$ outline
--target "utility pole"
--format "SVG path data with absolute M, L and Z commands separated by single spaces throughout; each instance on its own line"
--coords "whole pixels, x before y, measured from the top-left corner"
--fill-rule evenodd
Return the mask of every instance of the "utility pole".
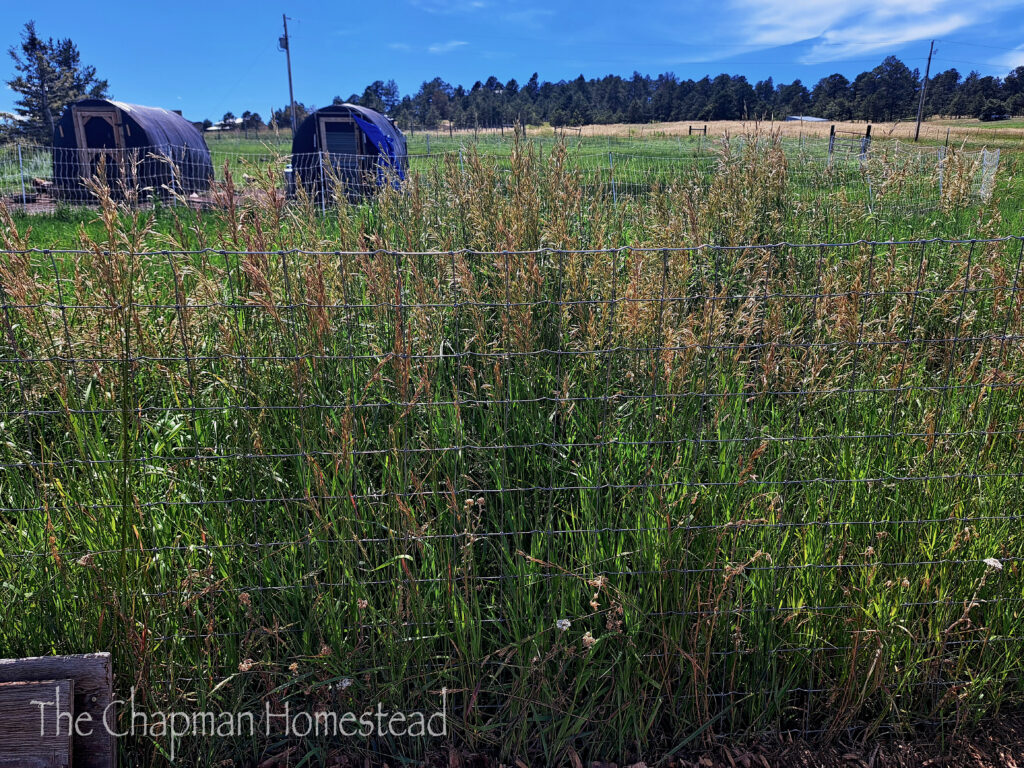
M 290 47 L 287 26 L 287 16 L 282 14 L 284 29 L 284 34 L 279 40 L 280 49 L 285 50 L 288 74 L 290 105 L 290 118 L 292 134 L 294 135 L 296 131 L 296 126 L 295 105 L 293 92 L 292 75 L 290 61 Z
M 922 84 L 919 102 L 915 132 L 914 141 L 918 141 L 922 117 L 923 107 L 930 70 L 930 65 L 934 49 L 934 40 L 932 40 L 930 46 L 924 79 Z

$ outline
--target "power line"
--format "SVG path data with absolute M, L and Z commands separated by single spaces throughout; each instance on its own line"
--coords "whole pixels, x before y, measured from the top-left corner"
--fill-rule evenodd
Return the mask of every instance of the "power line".
M 988 45 L 984 44 L 946 39 L 940 39 L 939 42 L 969 47 L 984 48 L 996 50 L 1011 51 L 1019 51 L 1024 53 L 1024 49 L 1020 46 L 1010 47 Z

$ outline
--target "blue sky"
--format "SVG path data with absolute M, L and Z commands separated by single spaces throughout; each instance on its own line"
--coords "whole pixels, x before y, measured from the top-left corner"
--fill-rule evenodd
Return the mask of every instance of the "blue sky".
M 616 74 L 675 72 L 682 79 L 727 73 L 745 75 L 752 82 L 771 75 L 780 83 L 800 78 L 810 86 L 821 76 L 837 71 L 852 77 L 892 53 L 923 71 L 930 38 L 938 40 L 933 72 L 955 67 L 964 74 L 972 70 L 1000 76 L 1024 62 L 1024 3 L 993 0 L 874 0 L 870 3 L 799 0 L 728 0 L 691 4 L 661 0 L 636 5 L 620 0 L 498 2 L 494 0 L 393 0 L 387 3 L 313 2 L 268 3 L 263 0 L 153 3 L 54 1 L 39 5 L 3 0 L 0 15 L 4 49 L 16 43 L 21 25 L 32 17 L 43 36 L 70 37 L 78 44 L 83 59 L 110 81 L 112 94 L 118 99 L 182 110 L 189 119 L 218 118 L 226 111 L 254 110 L 264 115 L 288 102 L 284 54 L 277 50 L 282 10 L 289 14 L 296 99 L 317 106 L 362 90 L 373 79 L 395 79 L 402 93 L 414 92 L 422 81 L 436 76 L 468 86 L 491 75 L 524 83 L 535 70 L 543 81 Z M 12 109 L 14 94 L 1 88 L 0 111 Z M 5 80 L 13 70 L 6 56 L 0 72 Z

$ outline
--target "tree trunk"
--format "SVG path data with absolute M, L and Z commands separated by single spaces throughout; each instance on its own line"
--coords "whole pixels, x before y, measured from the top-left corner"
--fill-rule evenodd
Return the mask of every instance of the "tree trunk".
M 41 79 L 42 109 L 46 123 L 48 132 L 51 140 L 55 131 L 55 124 L 54 119 L 50 105 L 48 90 L 46 84 Z

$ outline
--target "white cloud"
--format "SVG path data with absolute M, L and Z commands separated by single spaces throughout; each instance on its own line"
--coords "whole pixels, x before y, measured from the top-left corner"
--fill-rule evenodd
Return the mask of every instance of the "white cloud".
M 445 15 L 456 14 L 463 14 L 478 11 L 488 6 L 487 0 L 410 0 L 413 6 L 429 13 Z
M 402 42 L 393 42 L 386 44 L 389 49 L 395 51 L 409 53 L 413 52 L 418 53 L 424 52 L 437 55 L 449 53 L 461 47 L 468 45 L 468 42 L 459 40 L 451 40 L 451 41 L 435 43 L 428 46 L 414 45 Z
M 723 46 L 722 58 L 741 52 L 807 42 L 814 42 L 810 51 L 801 57 L 801 63 L 810 64 L 844 59 L 892 49 L 897 45 L 939 37 L 990 19 L 995 9 L 1009 4 L 1010 0 L 979 0 L 969 5 L 957 0 L 923 0 L 912 4 L 904 0 L 877 0 L 871 5 L 856 3 L 825 3 L 818 0 L 731 0 L 732 7 L 741 21 L 739 38 L 745 45 Z
M 843 28 L 829 30 L 822 35 L 822 41 L 817 43 L 801 60 L 805 63 L 815 63 L 845 59 L 859 54 L 863 55 L 892 48 L 896 41 L 923 41 L 945 35 L 975 23 L 975 19 L 966 14 L 954 13 L 940 19 L 912 21 L 894 19 L 897 31 L 887 24 L 877 26 L 877 21 L 859 23 Z
M 519 9 L 502 14 L 501 18 L 503 22 L 535 27 L 543 27 L 542 22 L 549 20 L 555 13 L 554 9 L 546 8 L 519 8 Z
M 1020 66 L 1024 66 L 1024 44 L 1014 49 L 998 56 L 990 61 L 992 65 L 1010 70 Z
M 432 54 L 442 54 L 451 52 L 460 47 L 468 45 L 466 41 L 453 40 L 443 43 L 435 43 L 428 46 L 427 51 Z
M 849 6 L 839 3 L 825 3 L 818 0 L 734 0 L 733 4 L 739 12 L 737 18 L 741 19 L 741 28 L 746 33 L 740 36 L 752 45 L 768 47 L 786 45 L 818 37 L 851 13 Z

